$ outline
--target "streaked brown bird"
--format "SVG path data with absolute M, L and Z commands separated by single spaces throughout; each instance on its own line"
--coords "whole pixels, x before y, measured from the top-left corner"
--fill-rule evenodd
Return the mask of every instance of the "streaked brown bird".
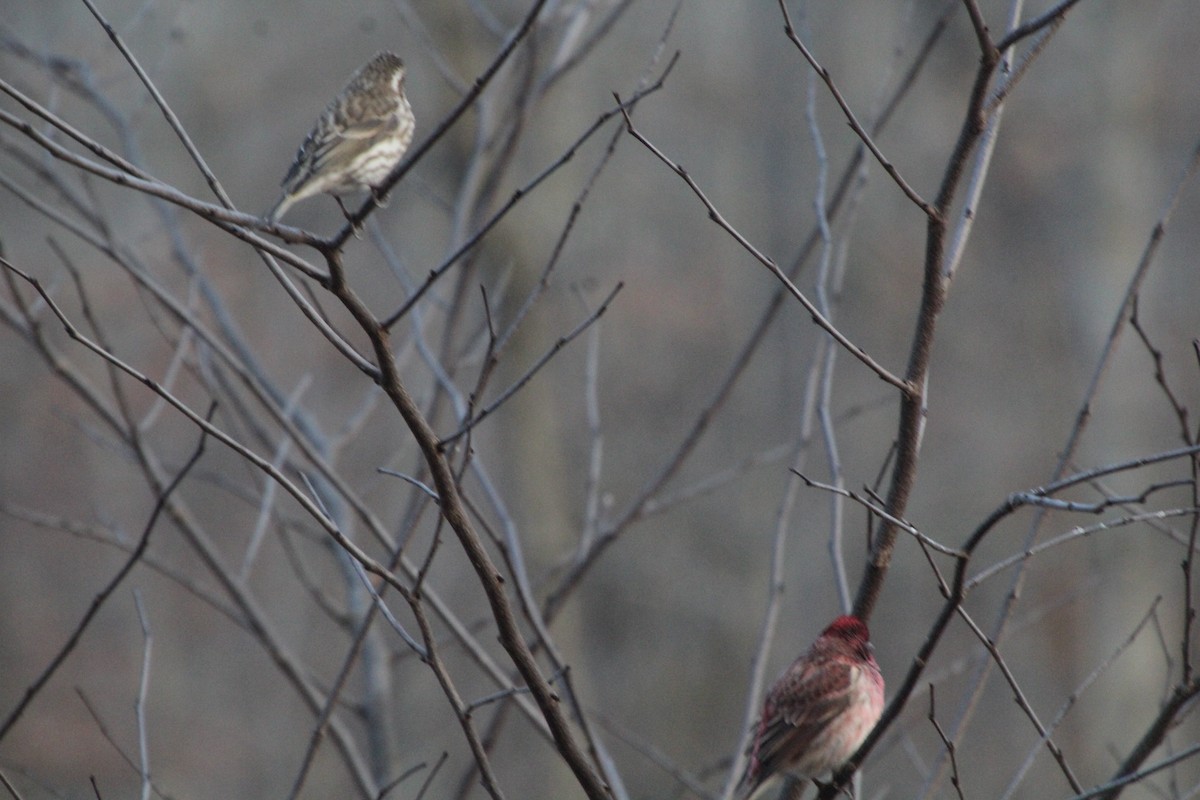
M 405 71 L 403 63 L 394 53 L 384 51 L 378 54 L 354 74 L 344 88 L 324 110 L 296 154 L 295 160 L 282 182 L 282 194 L 265 216 L 268 223 L 275 224 L 294 203 L 320 193 L 330 193 L 342 205 L 339 195 L 365 190 L 374 191 L 400 161 L 413 139 L 415 119 L 404 88 Z

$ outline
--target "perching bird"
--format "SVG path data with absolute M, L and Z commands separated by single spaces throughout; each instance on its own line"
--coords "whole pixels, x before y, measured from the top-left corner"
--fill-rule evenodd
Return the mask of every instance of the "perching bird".
M 750 797 L 763 783 L 776 774 L 789 774 L 800 779 L 814 779 L 845 765 L 880 719 L 884 701 L 884 681 L 873 655 L 867 625 L 856 616 L 840 616 L 833 621 L 815 641 L 809 650 L 794 661 L 767 693 L 746 773 L 743 778 L 743 797 Z
M 378 54 L 353 75 L 346 86 L 322 113 L 296 154 L 294 162 L 282 182 L 283 192 L 265 217 L 273 225 L 296 202 L 320 193 L 330 193 L 341 203 L 339 195 L 368 189 L 373 191 L 400 161 L 413 138 L 415 119 L 404 88 L 405 70 L 401 58 L 387 51 Z

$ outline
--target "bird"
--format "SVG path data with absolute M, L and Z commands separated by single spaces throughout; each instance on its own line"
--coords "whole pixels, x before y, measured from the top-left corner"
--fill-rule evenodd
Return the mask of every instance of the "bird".
M 277 201 L 265 215 L 268 223 L 275 225 L 293 203 L 321 193 L 331 193 L 345 212 L 340 195 L 363 190 L 375 191 L 400 161 L 412 141 L 416 121 L 405 93 L 405 68 L 401 59 L 392 52 L 382 51 L 352 75 L 347 84 L 322 112 L 297 152 L 293 163 L 281 183 L 282 191 Z
M 843 615 L 834 619 L 809 648 L 784 671 L 766 695 L 742 783 L 744 799 L 752 797 L 761 785 L 777 774 L 813 780 L 846 764 L 881 718 L 884 700 L 884 680 L 874 657 L 867 624 L 857 616 Z

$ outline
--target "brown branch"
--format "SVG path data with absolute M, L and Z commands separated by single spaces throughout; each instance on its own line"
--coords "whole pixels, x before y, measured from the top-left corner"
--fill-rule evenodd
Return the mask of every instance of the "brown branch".
M 1047 26 L 1054 24 L 1062 20 L 1065 15 L 1079 0 L 1062 0 L 1058 5 L 1035 18 L 1012 30 L 996 43 L 996 48 L 1002 51 L 1019 41 L 1039 31 Z
M 949 285 L 942 271 L 947 235 L 947 222 L 955 194 L 961 183 L 969 154 L 979 141 L 986 127 L 984 113 L 988 86 L 999 60 L 999 53 L 994 48 L 983 52 L 958 138 L 950 156 L 934 206 L 934 212 L 928 216 L 922 291 L 904 383 L 896 445 L 896 459 L 885 505 L 892 517 L 903 518 L 916 476 L 926 412 L 926 392 L 933 343 L 938 319 L 943 308 Z M 868 619 L 881 591 L 890 563 L 899 529 L 885 517 L 878 522 L 870 555 L 853 608 L 855 615 Z
M 421 611 L 419 597 L 410 598 L 410 606 L 415 614 L 422 637 L 425 642 L 426 655 L 422 660 L 430 667 L 450 702 L 453 710 L 471 750 L 479 770 L 484 788 L 495 800 L 502 800 L 504 796 L 499 786 L 487 753 L 475 730 L 472 718 L 472 709 L 465 704 L 454 685 L 449 672 L 439 654 L 436 641 L 426 615 Z
M 262 221 L 258 217 L 199 200 L 151 177 L 139 177 L 141 170 L 134 174 L 93 161 L 75 153 L 36 130 L 30 123 L 0 108 L 0 121 L 21 133 L 55 158 L 115 184 L 174 204 L 189 210 L 261 251 L 286 263 L 319 283 L 324 283 L 328 278 L 306 261 L 288 250 L 251 232 L 248 228 L 261 227 Z M 289 229 L 296 234 L 283 237 L 286 241 L 320 246 L 324 241 L 297 229 Z
M 31 284 L 71 338 L 147 387 L 213 438 L 230 448 L 276 481 L 321 524 L 328 525 L 327 531 L 335 540 L 342 536 L 312 501 L 271 464 L 230 437 L 158 384 L 80 334 L 40 283 L 0 258 L 14 300 L 21 308 L 24 327 L 19 327 L 53 370 L 107 426 L 115 431 L 132 451 L 152 490 L 158 495 L 170 481 L 162 473 L 143 436 L 124 427 L 126 422 L 103 399 L 76 367 L 50 345 L 31 309 L 22 302 L 14 284 L 14 275 Z M 312 685 L 307 672 L 285 648 L 258 605 L 222 564 L 215 545 L 195 521 L 188 509 L 173 495 L 167 500 L 167 511 L 185 539 L 222 588 L 234 602 L 242 617 L 240 624 L 253 633 L 265 652 L 310 710 L 316 713 L 320 707 L 319 693 Z M 369 793 L 375 788 L 346 727 L 335 720 L 330 727 L 331 736 L 360 792 Z M 397 580 L 342 537 L 343 546 L 370 570 L 391 583 Z M 461 638 L 476 655 L 477 660 L 498 677 L 500 672 L 471 636 Z M 443 617 L 456 632 L 463 626 L 453 615 L 443 612 Z
M 893 163 L 885 157 L 872 138 L 859 122 L 835 83 L 829 71 L 818 62 L 813 54 L 797 35 L 791 20 L 785 0 L 779 0 L 779 4 L 784 20 L 784 30 L 788 38 L 798 49 L 827 87 L 846 117 L 851 128 L 905 195 L 927 216 L 935 216 L 935 210 L 925 199 L 921 197 L 901 175 Z
M 1200 165 L 1200 141 L 1196 142 L 1190 158 L 1153 228 L 1137 264 L 1131 275 L 1087 387 L 1079 404 L 1077 413 L 1052 473 L 1051 481 L 1062 477 L 1074 458 L 1089 422 L 1099 388 L 1113 361 L 1120 341 L 1126 329 L 1127 318 L 1136 297 L 1145 281 L 1175 210 Z M 994 640 L 1000 641 L 1013 605 L 1021 594 L 1026 574 L 1022 566 L 1004 594 L 1005 600 L 997 616 L 991 635 Z M 973 681 L 975 689 L 962 703 L 955 736 L 962 736 L 983 691 L 984 679 L 981 671 Z M 1034 516 L 1022 546 L 1027 551 L 1037 540 L 1046 514 L 1040 509 Z
M 1153 602 L 1149 610 L 1134 627 L 1129 636 L 1074 689 L 1060 708 L 1049 726 L 1050 731 L 1056 730 L 1083 693 L 1101 677 L 1134 642 L 1142 630 L 1155 615 L 1163 596 L 1159 595 Z M 1042 745 L 1047 740 L 1044 736 L 1031 750 L 1024 764 L 1014 776 L 1003 796 L 1005 798 L 1011 797 L 1026 775 Z
M 572 735 L 558 697 L 542 674 L 520 630 L 514 611 L 504 588 L 504 578 L 495 565 L 474 528 L 460 493 L 457 480 L 435 433 L 400 379 L 398 367 L 392 354 L 388 332 L 346 282 L 344 270 L 336 253 L 327 253 L 331 291 L 361 327 L 371 342 L 379 371 L 378 383 L 390 399 L 419 446 L 439 497 L 439 511 L 456 535 L 481 584 L 498 627 L 500 641 L 527 685 L 544 718 L 559 751 L 589 798 L 593 800 L 612 800 L 610 791 L 593 769 Z
M 960 779 L 956 754 L 956 746 L 946 735 L 936 717 L 935 700 L 935 686 L 930 682 L 929 687 L 929 709 L 927 717 L 943 745 L 950 759 L 952 772 L 951 781 L 959 800 L 965 800 Z
M 964 4 L 971 22 L 980 50 L 985 54 L 998 52 L 1001 48 L 996 47 L 991 40 L 989 29 L 976 0 L 964 0 Z

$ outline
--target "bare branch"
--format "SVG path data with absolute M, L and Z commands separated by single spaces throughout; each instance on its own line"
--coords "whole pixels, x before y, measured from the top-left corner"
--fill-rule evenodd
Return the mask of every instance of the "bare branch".
M 501 392 L 499 396 L 469 419 L 455 432 L 439 440 L 439 446 L 444 448 L 459 439 L 500 407 L 523 387 L 557 354 L 601 317 L 623 287 L 625 283 L 619 282 L 594 311 L 569 332 L 557 339 L 552 347 L 545 353 L 519 378 L 507 389 Z
M 881 379 L 902 391 L 907 391 L 911 388 L 900 378 L 892 374 L 839 331 L 795 285 L 785 272 L 771 259 L 762 253 L 733 227 L 721 214 L 685 168 L 673 161 L 634 127 L 631 117 L 622 109 L 625 116 L 627 130 L 657 158 L 681 178 L 706 208 L 710 219 L 723 229 L 744 249 L 771 272 L 808 313 L 814 322 Z
M 831 94 L 845 115 L 851 128 L 905 195 L 927 216 L 936 216 L 934 208 L 915 191 L 901 175 L 893 163 L 883 155 L 869 134 L 859 122 L 830 75 L 829 71 L 821 65 L 795 32 L 786 4 L 786 0 L 778 0 L 783 17 L 785 34 L 801 53 L 828 88 Z
M 1060 22 L 1071 8 L 1079 2 L 1079 0 L 1061 0 L 1058 4 L 1045 12 L 1009 32 L 996 44 L 997 50 L 1004 50 L 1023 39 L 1035 34 L 1046 27 Z
M 101 608 L 143 556 L 149 543 L 150 536 L 169 496 L 175 491 L 203 454 L 208 436 L 203 431 L 190 457 L 157 499 L 136 546 L 122 566 L 93 599 L 88 609 L 64 644 L 40 675 L 26 690 L 22 698 L 0 725 L 0 742 L 8 734 L 32 701 L 70 655 Z M 210 418 L 215 411 L 215 406 L 210 406 L 205 418 Z

